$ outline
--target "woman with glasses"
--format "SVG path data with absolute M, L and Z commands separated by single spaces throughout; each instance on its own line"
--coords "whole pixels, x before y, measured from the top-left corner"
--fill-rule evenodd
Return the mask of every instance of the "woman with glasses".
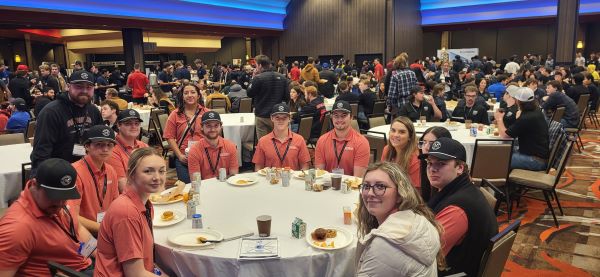
M 417 143 L 414 125 L 410 119 L 406 117 L 399 117 L 394 120 L 390 126 L 390 130 L 388 134 L 388 143 L 384 148 L 382 152 L 381 161 L 387 161 L 395 163 L 409 176 L 412 185 L 420 191 L 421 183 L 419 172 L 420 172 L 420 163 L 418 157 Z
M 446 128 L 439 126 L 435 126 L 427 129 L 423 134 L 419 140 L 418 145 L 421 154 L 425 154 L 429 153 L 429 149 L 432 143 L 436 140 L 442 137 L 452 138 L 451 134 Z M 432 194 L 431 185 L 427 176 L 426 163 L 425 159 L 420 159 L 420 173 L 419 175 L 421 187 L 421 195 L 424 200 L 428 202 Z
M 369 165 L 360 189 L 358 219 L 357 276 L 437 276 L 437 268 L 444 268 L 444 259 L 440 246 L 441 227 L 416 190 L 412 187 L 408 178 L 395 163 L 386 162 Z

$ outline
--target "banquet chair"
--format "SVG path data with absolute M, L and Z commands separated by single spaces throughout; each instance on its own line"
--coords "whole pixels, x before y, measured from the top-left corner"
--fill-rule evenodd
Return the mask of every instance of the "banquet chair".
M 499 206 L 500 202 L 497 197 L 504 197 L 504 192 L 503 192 L 499 189 L 493 185 L 487 180 L 484 178 L 480 184 L 479 188 L 481 193 L 482 193 L 488 204 L 493 210 L 495 215 L 497 215 L 497 213 Z M 487 189 L 489 188 L 490 190 Z
M 386 106 L 386 102 L 384 101 L 375 101 L 373 107 L 373 114 L 384 114 Z
M 554 197 L 556 201 L 561 214 L 564 215 L 558 196 L 556 192 L 556 188 L 565 169 L 567 162 L 572 150 L 574 139 L 566 138 L 567 140 L 567 146 L 562 153 L 558 154 L 559 161 L 556 168 L 556 174 L 552 174 L 544 172 L 540 172 L 521 169 L 513 169 L 510 174 L 508 182 L 512 185 L 516 186 L 520 192 L 518 197 L 524 197 L 526 193 L 532 190 L 540 190 L 543 194 L 548 207 L 553 217 L 556 226 L 559 227 L 559 224 L 555 214 L 554 209 L 550 200 L 550 197 Z
M 377 149 L 372 149 L 374 148 L 370 149 L 370 154 L 369 161 L 370 165 L 371 163 L 375 163 L 378 161 L 376 160 L 377 154 Z
M 298 129 L 298 134 L 299 134 L 304 138 L 305 142 L 308 142 L 310 138 L 313 118 L 312 116 L 307 116 L 309 117 L 304 117 L 300 119 L 300 121 Z
M 225 99 L 212 99 L 210 103 L 210 109 L 213 110 L 223 109 L 223 113 L 228 113 L 227 112 L 227 103 Z M 217 112 L 220 114 L 222 114 L 221 112 Z
M 383 150 L 387 143 L 387 134 L 383 132 L 372 131 L 366 130 L 361 130 L 362 133 L 364 133 L 364 136 L 367 140 L 371 149 L 375 149 L 376 151 L 375 161 L 380 161 L 383 153 Z
M 25 163 L 21 164 L 21 172 L 22 190 L 24 190 L 26 186 L 26 185 L 30 178 L 31 172 L 31 162 L 27 162 L 29 163 Z
M 61 264 L 52 261 L 48 261 L 48 267 L 50 271 L 51 275 L 49 276 L 58 277 L 88 277 L 88 276 L 71 268 Z
M 517 233 L 521 223 L 521 219 L 518 219 L 497 234 L 488 241 L 488 245 L 481 259 L 479 271 L 477 275 L 479 277 L 500 277 L 503 271 L 511 250 L 513 244 L 517 235 Z
M 162 156 L 165 157 L 170 149 L 170 146 L 167 140 L 164 140 L 163 136 L 162 131 L 157 131 L 156 133 L 157 135 L 157 139 L 162 149 Z M 160 128 L 158 125 L 157 121 L 151 120 L 151 124 L 153 125 L 156 130 L 160 130 Z
M 383 114 L 372 114 L 368 117 L 369 129 L 372 128 L 380 126 L 385 125 L 387 124 L 385 120 L 385 118 Z
M 560 122 L 563 116 L 564 116 L 565 110 L 567 108 L 563 107 L 559 107 L 555 109 L 555 110 L 552 114 L 551 121 L 553 121 Z
M 579 98 L 577 103 L 578 111 L 580 112 L 580 116 L 581 116 L 585 117 L 584 110 L 585 108 L 589 106 L 588 103 L 590 98 L 590 94 L 581 94 Z
M 352 119 L 351 123 L 351 127 L 357 131 L 360 132 L 359 123 L 358 125 L 358 120 L 354 119 Z
M 24 134 L 24 138 L 27 143 L 29 140 L 29 138 L 34 137 L 35 134 L 36 122 L 35 120 L 30 120 L 27 125 Z
M 588 112 L 588 117 L 591 123 L 594 124 L 594 127 L 599 128 L 600 126 L 600 122 L 598 118 L 597 112 L 600 108 L 600 101 L 597 101 L 597 103 L 596 107 L 591 107 L 590 105 L 590 108 Z
M 239 113 L 252 113 L 252 98 L 249 98 L 248 97 L 240 99 L 239 109 Z
M 330 131 L 332 128 L 332 124 L 331 115 L 328 111 L 323 117 L 321 132 L 319 137 Z M 315 146 L 319 138 L 311 138 L 309 142 L 310 142 L 310 145 Z
M 227 113 L 225 108 L 212 108 L 211 110 L 218 113 L 219 114 L 223 114 Z
M 353 119 L 357 118 L 358 110 L 358 103 L 350 103 L 351 110 L 351 114 Z
M 580 115 L 578 126 L 575 128 L 565 128 L 565 131 L 570 135 L 574 136 L 576 140 L 575 141 L 579 152 L 581 153 L 584 148 L 583 142 L 582 142 L 581 138 L 580 133 L 585 123 L 584 124 L 585 118 L 585 113 L 586 115 L 588 108 L 589 110 L 589 106 L 586 105 L 583 109 L 583 111 Z M 581 97 L 585 96 L 587 95 L 581 95 Z
M 161 114 L 165 113 L 165 110 L 162 108 L 161 107 L 157 108 L 153 107 L 150 111 L 150 121 L 159 121 L 159 119 L 158 115 Z M 152 132 L 158 132 L 158 131 L 153 124 L 149 124 L 149 131 Z
M 508 220 L 511 220 L 511 215 L 509 191 L 509 186 L 507 186 L 507 182 L 510 171 L 512 154 L 513 154 L 514 139 L 476 139 L 473 156 L 471 163 L 471 167 L 469 171 L 472 181 L 477 184 L 481 184 L 484 178 L 496 187 L 500 187 L 504 189 L 502 195 L 507 207 Z
M 157 126 L 162 134 L 164 134 L 164 129 L 166 126 L 166 125 L 169 115 L 165 114 L 159 114 L 158 117 Z
M 22 133 L 13 133 L 9 134 L 6 134 L 0 135 L 0 146 L 7 145 L 18 144 L 25 143 L 24 136 L 24 134 Z

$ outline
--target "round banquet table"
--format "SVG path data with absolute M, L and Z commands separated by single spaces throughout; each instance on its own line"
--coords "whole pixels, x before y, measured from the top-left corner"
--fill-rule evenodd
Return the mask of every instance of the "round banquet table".
M 356 246 L 356 223 L 349 225 L 343 225 L 343 206 L 355 207 L 358 202 L 358 190 L 347 194 L 330 189 L 320 192 L 304 191 L 304 180 L 292 178 L 289 187 L 282 187 L 281 183 L 276 185 L 270 185 L 266 178 L 255 173 L 245 173 L 239 175 L 254 176 L 258 178 L 258 183 L 245 187 L 238 187 L 213 179 L 203 180 L 200 191 L 200 205 L 197 211 L 202 214 L 204 228 L 208 228 L 222 232 L 225 239 L 250 232 L 257 234 L 256 216 L 266 214 L 272 216 L 271 236 L 279 239 L 279 259 L 251 261 L 241 261 L 237 259 L 241 239 L 219 243 L 213 248 L 181 248 L 168 242 L 168 235 L 182 231 L 191 230 L 191 220 L 187 219 L 174 225 L 165 227 L 154 227 L 157 260 L 161 265 L 179 276 L 296 276 L 300 277 L 311 276 L 352 276 L 355 270 L 354 261 Z M 308 237 L 315 228 L 329 226 L 344 228 L 353 235 L 353 239 L 347 247 L 334 250 L 321 250 L 311 247 L 304 238 L 296 239 L 291 236 L 291 226 L 296 216 L 307 222 L 306 231 Z M 166 205 L 154 205 L 155 217 L 168 210 L 187 213 L 182 201 Z M 328 174 L 322 178 L 330 179 Z
M 22 188 L 21 171 L 21 164 L 30 162 L 30 155 L 33 147 L 28 143 L 23 143 L 21 144 L 17 144 L 0 146 L 0 152 L 4 158 L 0 159 L 0 208 L 4 208 L 8 207 L 8 201 L 18 198 L 20 192 Z
M 420 126 L 415 122 L 415 129 L 417 133 L 417 139 L 419 139 L 421 135 L 424 131 L 430 127 L 435 126 L 440 126 L 445 128 L 449 130 L 453 138 L 463 144 L 466 150 L 467 158 L 467 163 L 470 167 L 473 155 L 475 144 L 476 139 L 500 139 L 500 137 L 495 136 L 491 135 L 487 135 L 482 131 L 478 131 L 477 136 L 475 137 L 470 136 L 470 130 L 466 129 L 464 123 L 459 123 L 455 126 L 447 126 L 445 122 L 427 122 L 425 126 Z M 390 125 L 383 125 L 369 129 L 369 131 L 373 131 L 385 133 L 387 138 L 389 134 Z
M 146 130 L 150 129 L 149 128 L 149 125 L 151 108 L 150 106 L 144 107 L 134 106 L 133 109 L 137 111 L 140 115 L 140 117 L 143 121 L 140 126 Z
M 223 124 L 223 134 L 225 138 L 233 142 L 237 146 L 237 150 L 238 162 L 242 165 L 242 157 L 241 153 L 242 149 L 242 143 L 247 142 L 251 142 L 254 140 L 255 122 L 255 115 L 252 113 L 227 113 L 225 114 L 220 114 L 221 119 Z

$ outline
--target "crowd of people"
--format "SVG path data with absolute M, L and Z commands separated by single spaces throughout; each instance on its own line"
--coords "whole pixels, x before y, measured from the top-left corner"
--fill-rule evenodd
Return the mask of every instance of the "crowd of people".
M 359 67 L 345 60 L 321 62 L 313 58 L 287 66 L 282 60 L 274 63 L 265 55 L 256 56 L 253 65 L 229 66 L 218 63 L 208 70 L 201 60 L 194 61 L 195 69 L 180 62 L 164 64 L 153 85 L 153 76 L 146 76 L 138 63 L 127 76 L 114 77 L 107 70 L 85 71 L 79 62 L 68 79 L 55 64 L 39 66 L 39 81 L 23 66 L 1 87 L 10 104 L 3 103 L 0 119 L 2 130 L 22 132 L 34 112 L 37 123 L 31 156 L 32 175 L 21 195 L 10 207 L 0 223 L 0 276 L 48 276 L 47 260 L 51 259 L 75 270 L 96 276 L 137 276 L 141 271 L 148 276 L 161 275 L 162 270 L 155 264 L 152 226 L 153 208 L 148 196 L 164 188 L 168 167 L 175 168 L 178 180 L 188 183 L 197 172 L 204 179 L 214 178 L 223 167 L 230 176 L 240 172 L 235 143 L 223 137 L 221 115 L 210 108 L 213 99 L 226 99 L 226 111 L 237 112 L 242 98 L 252 98 L 257 142 L 252 159 L 253 169 L 257 171 L 265 167 L 289 167 L 296 171 L 312 167 L 363 178 L 359 190 L 357 264 L 357 276 L 434 276 L 464 272 L 469 276 L 477 274 L 481 258 L 490 238 L 499 232 L 496 217 L 479 189 L 470 179 L 466 150 L 444 127 L 431 127 L 418 138 L 413 123 L 418 120 L 471 122 L 497 126 L 501 137 L 518 139 L 519 146 L 512 158 L 512 168 L 544 170 L 549 162 L 550 137 L 547 113 L 561 106 L 567 107 L 561 123 L 564 128 L 577 126 L 581 113 L 577 105 L 580 95 L 590 94 L 588 106 L 595 108 L 598 104 L 596 57 L 570 68 L 553 66 L 550 56 L 544 61 L 533 55 L 498 63 L 487 57 L 466 61 L 459 56 L 452 61 L 428 58 L 410 63 L 408 54 L 402 53 L 384 66 L 378 58 Z M 154 105 L 169 114 L 163 136 L 173 152 L 169 162 L 140 139 L 142 119 L 136 110 L 130 109 L 118 90 L 122 86 L 129 87 L 131 102 Z M 369 142 L 361 132 L 352 127 L 352 119 L 367 125 L 376 101 L 384 101 L 390 125 L 387 142 L 379 162 L 372 161 Z M 304 138 L 296 132 L 302 117 L 313 117 L 310 137 L 316 141 L 312 155 Z M 489 99 L 496 99 L 502 107 L 489 116 Z M 322 131 L 326 113 L 331 117 L 331 130 Z M 446 101 L 459 100 L 452 112 L 448 112 Z M 330 111 L 325 108 L 325 99 L 336 97 Z M 81 252 L 91 244 L 98 249 L 89 253 Z M 352 104 L 359 104 L 356 118 L 352 114 Z

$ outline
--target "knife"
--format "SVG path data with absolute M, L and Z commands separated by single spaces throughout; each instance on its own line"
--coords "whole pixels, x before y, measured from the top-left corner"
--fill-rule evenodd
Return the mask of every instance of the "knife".
M 230 241 L 245 237 L 253 236 L 255 234 L 252 232 L 244 234 L 241 235 L 228 238 L 220 240 L 204 240 L 204 243 L 210 242 L 211 243 L 217 243 Z

